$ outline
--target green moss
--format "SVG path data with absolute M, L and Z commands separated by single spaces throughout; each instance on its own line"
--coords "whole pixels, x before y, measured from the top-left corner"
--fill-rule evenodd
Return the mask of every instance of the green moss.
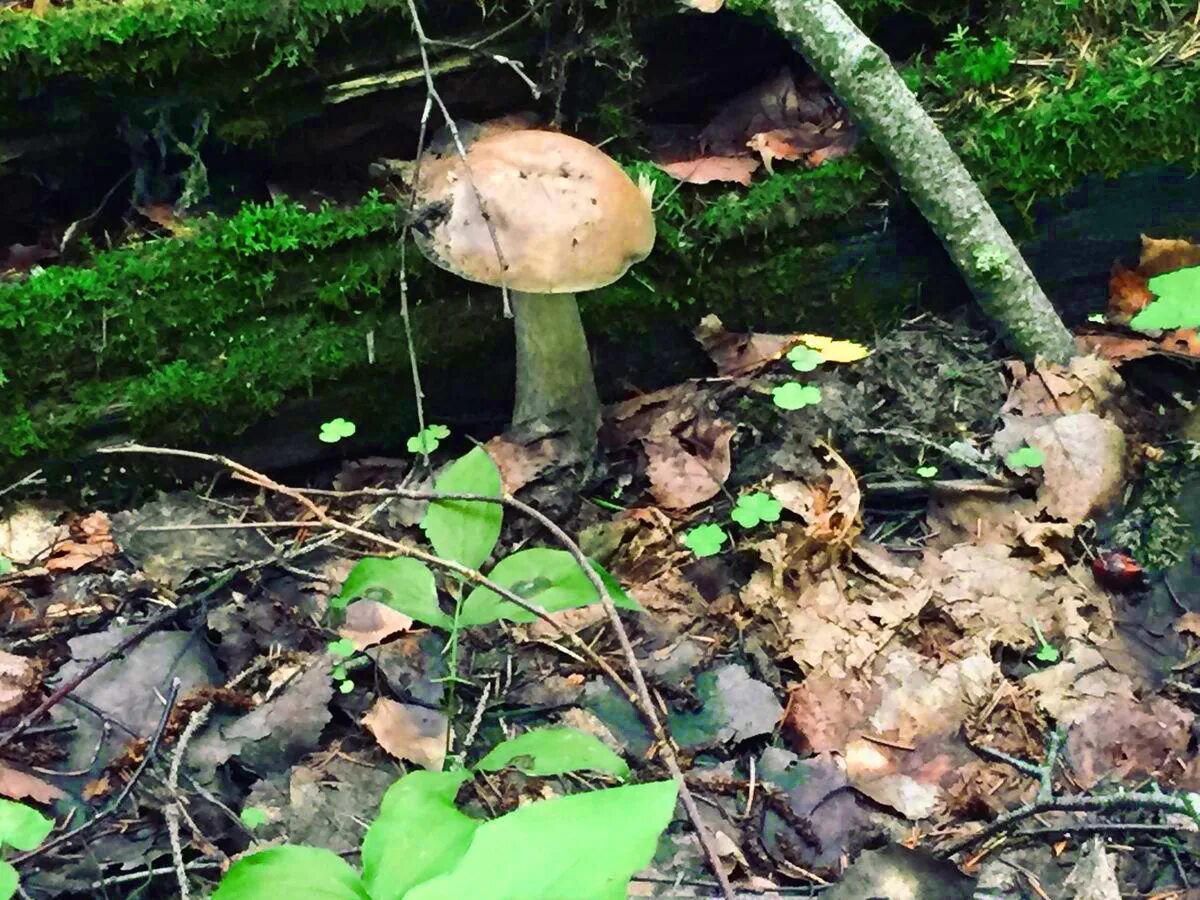
M 270 47 L 268 70 L 281 66 L 295 66 L 310 59 L 316 45 L 332 30 L 367 12 L 403 9 L 406 0 L 201 0 L 125 0 L 116 4 L 107 0 L 78 0 L 70 7 L 53 9 L 42 19 L 16 9 L 0 9 L 0 66 L 14 79 L 19 72 L 22 90 L 28 94 L 49 76 L 74 75 L 94 80 L 114 78 L 153 83 L 158 76 L 169 76 L 185 65 L 194 65 L 204 57 L 223 58 L 253 47 Z
M 50 268 L 23 283 L 0 283 L 0 395 L 11 415 L 0 429 L 0 457 L 16 458 L 38 449 L 57 449 L 77 430 L 117 406 L 123 415 L 150 419 L 160 415 L 186 429 L 189 403 L 200 409 L 229 407 L 231 421 L 246 421 L 272 406 L 301 380 L 326 378 L 344 359 L 344 340 L 360 340 L 395 270 L 394 208 L 373 193 L 352 209 L 323 208 L 313 213 L 291 203 L 249 204 L 228 220 L 211 216 L 197 221 L 192 237 L 158 240 L 97 254 L 89 266 Z

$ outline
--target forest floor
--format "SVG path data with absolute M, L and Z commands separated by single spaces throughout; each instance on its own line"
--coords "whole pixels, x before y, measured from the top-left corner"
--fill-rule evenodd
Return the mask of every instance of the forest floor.
M 600 462 L 586 468 L 550 434 L 503 434 L 483 445 L 506 490 L 550 518 L 616 580 L 622 622 L 716 854 L 739 896 L 1200 897 L 1200 851 L 1189 791 L 1200 790 L 1195 718 L 1200 697 L 1200 485 L 1194 476 L 1200 446 L 1179 430 L 1186 411 L 1120 377 L 1140 351 L 1138 385 L 1188 363 L 1152 341 L 1111 330 L 1086 338 L 1102 352 L 1063 367 L 1006 361 L 965 325 L 920 318 L 868 348 L 810 335 L 730 334 L 711 316 L 696 331 L 717 373 L 624 401 L 607 409 Z M 209 478 L 126 509 L 64 509 L 36 482 L 20 486 L 0 528 L 0 554 L 12 564 L 0 578 L 0 795 L 55 811 L 59 825 L 46 844 L 13 858 L 28 896 L 179 896 L 178 878 L 210 887 L 235 855 L 283 841 L 329 848 L 353 862 L 383 793 L 405 770 L 452 768 L 529 729 L 562 725 L 596 737 L 629 765 L 637 782 L 667 777 L 665 748 L 630 700 L 630 668 L 608 615 L 542 522 L 495 506 L 495 535 L 462 538 L 464 561 L 549 613 L 540 620 L 492 595 L 492 616 L 446 572 L 421 600 L 398 573 L 361 564 L 405 546 L 440 546 L 422 491 L 447 488 L 447 465 L 470 444 L 430 427 L 406 456 L 347 460 L 287 484 L 213 456 Z M 631 896 L 718 896 L 712 867 L 682 809 L 662 837 L 653 864 L 632 879 Z M 458 795 L 461 808 L 484 819 L 579 788 L 580 776 L 530 774 L 519 765 L 472 778 Z M 171 451 L 126 447 L 113 459 L 172 463 Z M 326 426 L 331 442 L 349 425 Z

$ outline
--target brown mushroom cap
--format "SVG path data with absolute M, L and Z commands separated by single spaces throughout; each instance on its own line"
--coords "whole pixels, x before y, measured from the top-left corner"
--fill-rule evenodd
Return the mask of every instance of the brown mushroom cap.
M 610 157 L 586 142 L 553 131 L 515 130 L 483 135 L 466 149 L 470 180 L 458 155 L 423 161 L 418 191 L 418 218 L 424 225 L 414 230 L 419 248 L 434 264 L 471 281 L 532 293 L 566 293 L 590 290 L 612 283 L 651 252 L 656 233 L 648 191 L 634 183 Z M 507 269 L 503 276 L 493 240 L 480 209 L 472 182 L 491 218 Z

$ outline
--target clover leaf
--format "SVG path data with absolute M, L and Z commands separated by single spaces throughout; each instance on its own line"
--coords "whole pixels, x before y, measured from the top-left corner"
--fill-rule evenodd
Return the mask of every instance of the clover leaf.
M 441 440 L 449 436 L 451 430 L 443 425 L 434 424 L 427 426 L 416 434 L 408 439 L 406 444 L 407 450 L 411 453 L 417 453 L 425 455 L 433 453 L 438 447 Z
M 730 515 L 732 519 L 744 528 L 751 528 L 762 522 L 774 522 L 779 520 L 782 509 L 782 504 L 767 494 L 759 492 L 741 495 Z
M 693 528 L 684 534 L 684 544 L 689 547 L 697 557 L 704 557 L 716 555 L 721 549 L 728 537 L 727 533 L 717 524 L 707 524 Z
M 319 436 L 319 440 L 326 443 L 335 443 L 356 433 L 356 425 L 352 422 L 339 417 L 322 424 Z
M 327 646 L 328 651 L 336 656 L 345 657 L 349 657 L 355 654 L 356 650 L 355 645 L 348 639 L 343 638 L 338 640 L 329 642 Z
M 1005 460 L 1009 467 L 1014 469 L 1023 468 L 1040 468 L 1044 463 L 1045 459 L 1041 451 L 1028 445 L 1006 454 Z
M 915 470 L 917 475 L 922 478 L 930 479 L 937 475 L 938 471 L 938 467 L 930 465 L 920 466 Z
M 789 382 L 773 389 L 772 395 L 775 405 L 786 410 L 794 410 L 819 403 L 822 397 L 820 388 L 812 385 L 805 385 L 798 382 Z
M 787 358 L 791 361 L 793 369 L 800 372 L 809 372 L 814 370 L 826 359 L 821 353 L 808 347 L 800 345 L 793 348 L 787 353 Z
M 239 815 L 240 820 L 247 828 L 252 830 L 265 824 L 268 820 L 267 813 L 262 809 L 255 807 L 247 807 L 242 809 Z

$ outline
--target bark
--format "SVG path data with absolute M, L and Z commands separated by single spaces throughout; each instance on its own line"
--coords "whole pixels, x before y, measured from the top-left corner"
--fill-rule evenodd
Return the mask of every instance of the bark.
M 984 311 L 999 324 L 1016 350 L 1029 360 L 1038 355 L 1063 363 L 1075 353 L 1074 340 L 980 190 L 930 116 L 922 108 L 881 49 L 868 40 L 834 0 L 772 0 L 780 30 L 830 86 L 895 170 L 910 197 L 941 239 Z
M 589 350 L 574 294 L 530 294 L 513 291 L 511 295 L 516 336 L 516 393 L 513 424 L 545 419 L 563 423 L 585 451 L 595 449 L 600 421 L 600 404 L 594 378 Z

